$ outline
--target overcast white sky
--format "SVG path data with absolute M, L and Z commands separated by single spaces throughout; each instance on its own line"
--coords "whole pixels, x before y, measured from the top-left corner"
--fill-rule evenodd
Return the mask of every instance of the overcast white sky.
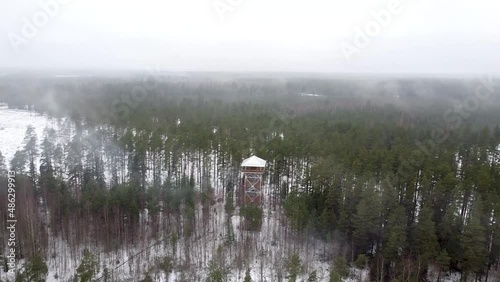
M 393 17 L 388 27 L 382 28 L 381 34 L 371 38 L 370 44 L 352 56 L 350 61 L 346 60 L 340 48 L 342 41 L 352 45 L 356 27 L 363 29 L 374 17 L 369 13 L 387 9 L 390 0 L 244 0 L 221 20 L 213 6 L 214 0 L 63 0 L 70 3 L 61 6 L 57 14 L 16 52 L 10 43 L 9 34 L 22 36 L 23 18 L 31 20 L 37 12 L 42 10 L 39 3 L 50 0 L 0 0 L 0 67 L 34 68 L 141 69 L 157 65 L 166 70 L 178 71 L 290 71 L 323 72 L 400 73 L 457 73 L 464 74 L 487 73 L 500 74 L 500 1 L 488 0 L 399 0 L 403 11 Z M 232 0 L 219 0 L 225 4 Z

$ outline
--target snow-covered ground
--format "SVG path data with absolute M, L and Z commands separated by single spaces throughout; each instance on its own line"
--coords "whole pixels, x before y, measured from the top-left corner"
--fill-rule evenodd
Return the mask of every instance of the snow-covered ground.
M 237 211 L 232 218 L 232 223 L 236 241 L 232 247 L 224 245 L 227 230 L 224 203 L 218 203 L 211 207 L 212 214 L 207 222 L 203 222 L 201 209 L 197 211 L 197 228 L 199 233 L 188 239 L 180 239 L 177 246 L 178 252 L 174 255 L 169 241 L 161 239 L 161 243 L 141 253 L 147 246 L 154 245 L 158 239 L 145 238 L 137 246 L 123 246 L 114 252 L 106 253 L 98 247 L 83 243 L 80 249 L 88 247 L 98 254 L 101 267 L 101 276 L 104 268 L 114 269 L 120 281 L 137 281 L 154 264 L 156 259 L 169 255 L 173 257 L 175 266 L 188 265 L 187 261 L 192 260 L 190 270 L 174 271 L 169 277 L 168 281 L 187 281 L 198 281 L 207 274 L 207 264 L 215 255 L 220 245 L 224 247 L 224 264 L 230 268 L 230 281 L 242 281 L 247 267 L 251 269 L 252 278 L 256 281 L 278 281 L 278 272 L 284 272 L 283 261 L 295 252 L 299 253 L 307 271 L 298 281 L 307 280 L 307 274 L 316 269 L 320 281 L 328 281 L 331 264 L 325 257 L 335 256 L 340 249 L 334 244 L 327 244 L 319 240 L 311 239 L 306 242 L 295 240 L 284 220 L 284 216 L 278 211 L 271 211 L 269 186 L 265 185 L 264 190 L 266 200 L 262 230 L 254 233 L 243 231 L 239 228 L 241 219 Z M 58 128 L 58 122 L 43 115 L 23 110 L 13 110 L 0 105 L 0 150 L 5 157 L 7 166 L 17 149 L 21 149 L 27 125 L 32 125 L 35 129 L 40 144 L 45 128 Z M 67 281 L 71 279 L 81 259 L 81 251 L 77 252 L 71 251 L 67 241 L 50 235 L 47 261 L 49 268 L 48 281 Z M 193 174 L 197 184 L 201 181 L 196 173 L 203 165 L 203 159 L 198 161 L 192 155 L 191 158 L 181 158 L 181 165 L 187 168 L 187 176 Z M 223 193 L 223 182 L 216 178 L 219 174 L 217 165 L 210 165 L 209 180 L 217 196 Z M 350 282 L 359 281 L 358 277 L 367 278 L 367 271 L 352 270 L 353 276 L 345 280 Z M 243 248 L 250 258 L 248 265 L 238 265 L 237 260 L 241 260 Z M 459 274 L 454 273 L 440 281 L 450 282 L 460 279 Z M 288 179 L 282 179 L 291 186 L 299 176 L 294 174 Z M 165 275 L 156 273 L 153 277 L 155 281 L 166 281 Z M 212 153 L 207 160 L 212 164 L 217 164 L 216 156 Z M 152 179 L 151 170 L 148 174 L 148 179 Z M 165 172 L 162 172 L 162 178 L 166 178 Z M 0 277 L 4 278 L 1 268 Z M 111 163 L 105 161 L 105 167 Z M 109 181 L 109 170 L 106 174 Z M 166 219 L 160 219 L 166 224 Z M 127 263 L 131 257 L 135 258 Z M 140 253 L 137 257 L 133 256 Z
M 55 120 L 43 115 L 25 110 L 19 110 L 9 109 L 5 106 L 0 106 L 0 151 L 6 159 L 6 165 L 8 166 L 14 154 L 17 150 L 22 149 L 24 136 L 28 125 L 32 125 L 35 129 L 38 139 L 39 145 L 42 140 L 40 140 L 44 130 L 46 127 L 51 128 L 55 126 L 56 122 Z
M 115 277 L 122 281 L 137 281 L 159 258 L 169 255 L 174 257 L 176 265 L 191 265 L 189 273 L 174 271 L 169 277 L 168 281 L 179 281 L 183 275 L 194 281 L 198 281 L 207 275 L 207 264 L 214 256 L 219 246 L 223 246 L 226 236 L 226 217 L 223 203 L 218 203 L 210 208 L 213 213 L 208 223 L 201 220 L 203 212 L 198 209 L 198 230 L 206 230 L 204 235 L 199 234 L 189 239 L 180 239 L 178 244 L 179 252 L 174 256 L 167 240 L 143 253 L 145 246 L 154 245 L 157 239 L 146 238 L 137 246 L 124 246 L 113 252 L 107 253 L 97 246 L 90 244 L 82 244 L 79 251 L 70 248 L 67 241 L 49 234 L 49 246 L 47 260 L 49 268 L 48 281 L 67 281 L 71 279 L 81 260 L 81 250 L 87 246 L 98 255 L 101 266 L 101 276 L 104 268 L 115 269 Z M 321 260 L 325 252 L 331 252 L 333 248 L 317 240 L 312 240 L 307 244 L 290 239 L 286 240 L 278 239 L 285 234 L 290 232 L 283 222 L 284 218 L 280 212 L 272 212 L 267 204 L 262 229 L 257 233 L 242 231 L 239 227 L 241 219 L 237 214 L 232 218 L 235 240 L 234 247 L 224 247 L 225 265 L 231 269 L 229 276 L 231 281 L 242 281 L 247 267 L 251 269 L 252 276 L 255 281 L 276 281 L 277 267 L 283 268 L 283 261 L 294 252 L 299 252 L 308 272 L 316 269 L 320 281 L 325 281 L 328 275 L 331 262 Z M 17 150 L 22 149 L 24 136 L 28 125 L 34 126 L 40 147 L 46 128 L 59 128 L 58 122 L 46 116 L 24 110 L 15 110 L 0 106 L 0 150 L 5 157 L 7 166 Z M 222 183 L 216 180 L 218 167 L 212 165 L 210 182 L 216 194 L 222 193 Z M 197 166 L 203 166 L 203 160 L 198 161 L 187 158 L 183 161 L 188 169 L 188 175 L 199 170 Z M 235 260 L 246 252 L 249 260 L 244 267 L 237 267 Z M 156 272 L 154 276 L 155 281 L 166 281 L 165 276 Z M 216 155 L 210 155 L 209 161 L 216 164 Z M 55 142 L 67 141 L 62 137 L 57 135 Z M 240 251 L 248 247 L 249 242 L 253 242 L 250 250 Z M 5 274 L 0 269 L 0 277 L 5 278 Z M 269 189 L 265 189 L 266 197 L 269 198 Z M 195 172 L 194 174 L 198 184 L 200 180 Z M 304 273 L 303 279 L 307 279 L 308 273 Z M 133 256 L 142 253 L 137 257 Z
M 167 282 L 182 281 L 203 281 L 208 274 L 208 263 L 212 260 L 217 260 L 217 253 L 222 250 L 222 264 L 229 270 L 228 281 L 243 281 L 246 269 L 250 268 L 253 281 L 286 281 L 285 261 L 294 253 L 299 253 L 305 270 L 298 281 L 306 281 L 310 272 L 317 271 L 318 281 L 328 281 L 332 261 L 323 259 L 338 252 L 338 246 L 311 238 L 306 242 L 294 236 L 285 223 L 285 218 L 280 211 L 271 211 L 268 205 L 264 208 L 264 218 L 261 230 L 257 232 L 243 231 L 240 227 L 242 218 L 238 214 L 238 208 L 232 218 L 234 241 L 231 245 L 225 244 L 227 237 L 226 215 L 223 203 L 217 203 L 210 207 L 210 218 L 204 219 L 202 208 L 198 207 L 196 214 L 196 232 L 188 238 L 181 237 L 174 248 L 168 234 L 163 231 L 159 238 L 146 236 L 136 245 L 120 246 L 117 251 L 107 252 L 90 242 L 84 243 L 78 247 L 79 251 L 71 248 L 66 240 L 49 235 L 49 246 L 47 260 L 49 270 L 47 282 L 71 281 L 80 262 L 82 250 L 88 248 L 98 255 L 100 267 L 99 277 L 104 274 L 104 268 L 111 270 L 113 277 L 111 281 L 140 281 L 148 271 L 155 281 Z M 164 273 L 153 270 L 157 260 L 167 256 L 172 257 L 175 269 L 167 278 Z M 359 277 L 366 278 L 369 272 L 352 269 L 352 275 L 344 281 L 349 282 L 359 281 Z M 165 218 L 161 218 L 162 225 L 161 230 L 168 231 L 172 229 Z M 146 210 L 141 217 L 141 221 L 146 223 L 148 219 Z M 0 268 L 0 277 L 6 277 Z M 147 228 L 148 224 L 144 224 L 141 228 Z

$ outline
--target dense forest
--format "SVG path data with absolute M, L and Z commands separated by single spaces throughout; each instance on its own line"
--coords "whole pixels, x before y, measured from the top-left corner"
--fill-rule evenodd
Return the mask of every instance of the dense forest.
M 46 281 L 50 269 L 62 281 L 158 281 L 175 277 L 176 281 L 339 281 L 346 279 L 373 281 L 440 281 L 451 273 L 459 273 L 461 281 L 499 281 L 500 273 L 500 102 L 490 78 L 476 79 L 294 77 L 290 78 L 232 77 L 213 78 L 198 74 L 184 77 L 157 76 L 56 78 L 14 76 L 0 78 L 0 101 L 15 109 L 24 109 L 50 116 L 54 124 L 39 137 L 32 126 L 27 127 L 22 149 L 9 161 L 0 155 L 0 237 L 2 258 L 7 250 L 7 170 L 16 171 L 18 258 L 23 264 L 19 266 L 15 281 Z M 238 206 L 235 192 L 240 188 L 240 162 L 252 154 L 267 160 L 265 177 L 266 198 L 264 206 Z M 314 261 L 317 253 L 328 267 L 326 276 L 321 274 Z M 234 225 L 239 217 L 250 225 Z M 367 270 L 367 277 L 352 277 Z

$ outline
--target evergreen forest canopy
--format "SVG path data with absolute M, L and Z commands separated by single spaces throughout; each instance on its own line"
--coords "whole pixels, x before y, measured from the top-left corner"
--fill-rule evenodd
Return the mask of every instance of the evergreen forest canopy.
M 287 233 L 299 243 L 310 237 L 341 243 L 341 249 L 333 255 L 342 257 L 352 266 L 370 268 L 370 281 L 426 281 L 430 270 L 437 270 L 438 279 L 450 271 L 460 272 L 463 279 L 487 279 L 498 274 L 500 261 L 500 102 L 496 84 L 474 79 L 386 78 L 359 77 L 343 78 L 322 77 L 266 78 L 257 77 L 211 78 L 201 75 L 181 77 L 150 77 L 146 75 L 126 78 L 57 78 L 12 76 L 0 78 L 0 100 L 12 108 L 29 109 L 56 118 L 57 129 L 47 130 L 44 136 L 36 136 L 32 127 L 27 128 L 23 147 L 11 160 L 0 159 L 1 176 L 9 169 L 17 172 L 18 201 L 33 208 L 18 210 L 18 256 L 27 260 L 25 276 L 33 275 L 32 265 L 50 257 L 49 236 L 60 236 L 72 246 L 100 246 L 107 251 L 140 244 L 146 233 L 153 238 L 195 238 L 206 234 L 204 224 L 214 216 L 212 207 L 222 198 L 229 220 L 233 211 L 232 202 L 240 183 L 239 172 L 241 160 L 253 154 L 267 160 L 266 182 L 271 191 L 271 210 L 286 216 Z M 210 260 L 210 275 L 225 275 L 219 259 Z M 83 267 L 76 275 L 95 278 L 101 270 Z M 165 259 L 158 267 L 168 273 L 174 263 Z M 334 265 L 330 281 L 346 275 Z M 4 200 L 0 204 L 0 217 L 7 218 L 7 204 Z M 245 209 L 244 215 L 262 217 L 262 212 Z M 2 228 L 0 234 L 5 249 L 7 232 Z M 92 253 L 86 250 L 85 259 L 92 261 Z M 224 234 L 231 240 L 230 224 Z M 145 209 L 149 228 L 143 225 Z M 7 180 L 0 177 L 2 188 Z M 7 198 L 3 188 L 0 198 Z M 196 215 L 200 206 L 202 217 Z

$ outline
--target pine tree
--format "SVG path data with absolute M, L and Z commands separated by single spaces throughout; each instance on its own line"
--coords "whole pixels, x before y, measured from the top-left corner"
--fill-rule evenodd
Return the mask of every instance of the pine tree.
M 357 249 L 357 253 L 363 253 L 369 251 L 373 248 L 379 238 L 381 223 L 380 212 L 380 198 L 378 193 L 373 189 L 375 189 L 372 185 L 368 185 L 362 193 L 362 198 L 357 207 L 357 212 L 354 218 L 353 226 L 354 225 L 353 239 Z
M 348 276 L 350 271 L 349 268 L 349 267 L 344 257 L 342 256 L 337 256 L 334 261 L 334 271 L 342 278 L 344 278 Z
M 226 222 L 226 244 L 229 245 L 233 244 L 235 242 L 235 238 L 232 221 L 230 216 L 228 216 Z
M 329 282 L 342 282 L 342 279 L 340 275 L 335 271 L 331 271 L 330 273 Z
M 2 154 L 0 150 L 0 175 L 5 176 L 7 173 L 7 169 L 4 156 Z
M 481 208 L 481 204 L 480 200 L 477 200 L 465 227 L 461 238 L 461 242 L 463 250 L 462 265 L 462 271 L 467 278 L 468 273 L 472 272 L 477 274 L 482 272 L 485 268 L 487 260 L 487 250 L 486 229 L 481 223 L 481 213 L 480 215 Z
M 420 212 L 418 218 L 418 223 L 416 227 L 415 234 L 416 247 L 419 255 L 421 256 L 424 261 L 428 261 L 434 258 L 438 254 L 439 248 L 435 229 L 435 225 L 432 218 L 432 210 L 426 207 L 424 207 Z
M 232 212 L 233 214 L 235 208 L 234 207 L 233 195 L 232 193 L 228 193 L 226 197 L 225 210 L 228 215 L 232 215 Z
M 441 277 L 441 273 L 444 272 L 448 271 L 450 267 L 450 261 L 451 259 L 446 250 L 442 250 L 436 259 L 436 262 L 439 268 L 438 278 L 437 280 L 439 281 Z
M 316 282 L 318 281 L 317 277 L 317 273 L 316 271 L 312 271 L 309 275 L 308 280 L 307 278 L 307 282 Z
M 449 264 L 457 265 L 462 258 L 461 247 L 461 230 L 458 216 L 454 214 L 454 209 L 457 206 L 450 206 L 445 214 L 442 220 L 438 226 L 438 233 L 439 241 L 443 242 L 443 247 L 447 252 L 451 259 Z
M 404 207 L 398 206 L 389 218 L 388 233 L 388 238 L 387 242 L 384 247 L 384 256 L 389 260 L 395 260 L 401 257 L 402 253 L 405 248 L 407 244 L 407 220 Z
M 28 262 L 26 265 L 26 276 L 28 279 L 28 281 L 39 282 L 45 281 L 48 272 L 48 268 L 47 265 L 44 260 L 40 254 L 35 254 Z
M 209 271 L 208 276 L 205 281 L 208 282 L 225 282 L 227 279 L 228 272 L 225 268 L 217 264 L 216 260 L 211 260 L 209 263 Z
M 288 273 L 289 282 L 295 282 L 300 274 L 302 274 L 304 270 L 301 260 L 298 254 L 296 253 L 295 253 L 287 260 L 286 265 L 286 269 Z
M 16 172 L 16 174 L 23 174 L 25 170 L 27 159 L 26 155 L 24 151 L 19 150 L 17 151 L 16 151 L 10 163 L 11 170 Z
M 307 224 L 309 219 L 307 203 L 306 202 L 307 194 L 304 193 L 300 194 L 294 190 L 287 196 L 284 204 L 284 208 L 285 212 L 290 219 L 293 227 L 299 231 L 303 231 Z
M 435 259 L 439 252 L 439 245 L 436 234 L 435 225 L 432 219 L 433 214 L 430 208 L 425 207 L 420 210 L 418 218 L 418 222 L 415 231 L 415 242 L 416 252 L 418 255 L 419 262 L 418 266 L 419 272 L 423 270 L 422 274 L 426 274 L 428 265 L 431 260 Z
M 35 162 L 38 155 L 37 142 L 37 138 L 36 134 L 35 129 L 33 126 L 29 125 L 26 130 L 24 140 L 24 150 L 29 161 L 29 173 L 32 180 L 33 181 L 37 180 L 36 179 L 36 171 Z
M 367 261 L 366 256 L 367 255 L 361 254 L 360 253 L 354 263 L 356 267 L 360 269 L 364 269 L 366 266 Z
M 250 270 L 250 268 L 248 268 L 245 273 L 244 282 L 251 282 L 253 281 L 251 277 Z
M 173 258 L 167 255 L 160 259 L 159 260 L 157 263 L 158 268 L 163 271 L 166 276 L 167 282 L 171 272 L 174 270 Z
M 17 270 L 15 278 L 15 282 L 25 282 L 26 280 L 26 274 L 24 272 L 18 271 Z
M 249 230 L 256 231 L 260 229 L 262 224 L 262 220 L 263 212 L 261 208 L 256 205 L 252 203 L 244 206 L 240 208 L 240 213 L 244 218 L 246 223 Z
M 40 168 L 41 172 L 43 172 L 51 174 L 53 173 L 53 166 L 54 146 L 49 140 L 46 136 L 42 143 L 41 163 Z
M 83 252 L 83 257 L 81 262 L 79 266 L 76 271 L 80 282 L 88 282 L 92 281 L 93 277 L 99 272 L 99 264 L 97 259 L 96 256 L 87 249 L 86 248 Z

